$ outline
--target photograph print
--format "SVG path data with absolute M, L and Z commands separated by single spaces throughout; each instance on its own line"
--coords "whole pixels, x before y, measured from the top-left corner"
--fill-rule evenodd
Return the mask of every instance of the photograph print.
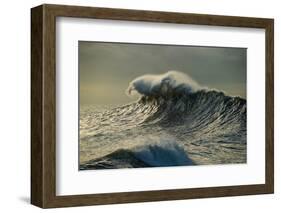
M 79 71 L 79 170 L 163 167 L 174 166 L 190 166 L 232 164 L 247 164 L 247 98 L 246 94 L 247 48 L 191 46 L 177 45 L 121 43 L 86 41 L 79 41 L 78 45 Z

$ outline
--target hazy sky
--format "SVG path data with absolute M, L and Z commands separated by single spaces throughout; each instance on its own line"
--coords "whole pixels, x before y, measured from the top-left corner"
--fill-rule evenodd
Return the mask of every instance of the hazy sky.
M 130 102 L 133 100 L 126 95 L 125 91 L 130 81 L 141 75 L 148 74 L 161 74 L 171 70 L 177 70 L 186 73 L 201 85 L 225 91 L 228 95 L 246 97 L 246 48 L 226 48 L 206 47 L 186 46 L 164 45 L 135 44 L 91 42 L 79 41 L 79 60 L 80 94 L 80 104 L 121 104 Z

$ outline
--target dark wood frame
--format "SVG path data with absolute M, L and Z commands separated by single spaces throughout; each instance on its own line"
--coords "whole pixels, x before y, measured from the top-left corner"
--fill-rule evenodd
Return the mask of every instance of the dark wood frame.
M 74 206 L 106 204 L 138 202 L 170 200 L 227 196 L 247 195 L 273 193 L 274 191 L 274 19 L 208 15 L 132 10 L 55 5 L 42 5 L 31 9 L 31 203 L 37 206 L 44 208 Z M 56 87 L 56 59 L 55 55 L 56 51 L 56 17 L 68 17 L 106 19 L 116 20 L 139 21 L 171 23 L 238 27 L 257 28 L 265 29 L 266 35 L 266 119 L 266 148 L 265 152 L 266 156 L 266 170 L 265 184 L 236 186 L 199 188 L 133 192 L 80 195 L 56 196 L 56 97 L 55 93 Z

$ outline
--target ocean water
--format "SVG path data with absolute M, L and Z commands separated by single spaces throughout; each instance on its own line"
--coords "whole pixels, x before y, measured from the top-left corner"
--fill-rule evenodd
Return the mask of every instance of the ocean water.
M 93 169 L 107 169 L 153 167 L 168 166 L 209 165 L 246 163 L 247 158 L 246 151 L 246 100 L 239 97 L 231 97 L 219 91 L 202 89 L 194 90 L 183 90 L 173 86 L 165 89 L 163 94 L 163 86 L 160 95 L 158 89 L 151 93 L 141 94 L 140 100 L 121 106 L 112 106 L 82 105 L 80 108 L 80 170 Z M 181 89 L 183 84 L 179 84 Z
M 176 71 L 169 71 L 161 75 L 143 75 L 130 82 L 127 91 L 127 95 L 138 94 L 139 100 L 120 106 L 109 106 L 94 105 L 80 106 L 80 170 L 93 169 L 139 168 L 146 167 L 183 166 L 229 164 L 246 163 L 247 158 L 246 127 L 246 100 L 239 97 L 231 97 L 220 91 L 209 89 L 200 85 L 186 74 Z

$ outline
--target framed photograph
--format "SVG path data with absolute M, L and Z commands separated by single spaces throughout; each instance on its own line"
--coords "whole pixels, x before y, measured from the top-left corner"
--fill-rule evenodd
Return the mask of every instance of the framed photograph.
M 31 200 L 31 204 L 44 208 L 106 204 L 170 200 L 273 193 L 274 188 L 274 19 L 194 14 L 56 5 L 45 4 L 31 9 Z

